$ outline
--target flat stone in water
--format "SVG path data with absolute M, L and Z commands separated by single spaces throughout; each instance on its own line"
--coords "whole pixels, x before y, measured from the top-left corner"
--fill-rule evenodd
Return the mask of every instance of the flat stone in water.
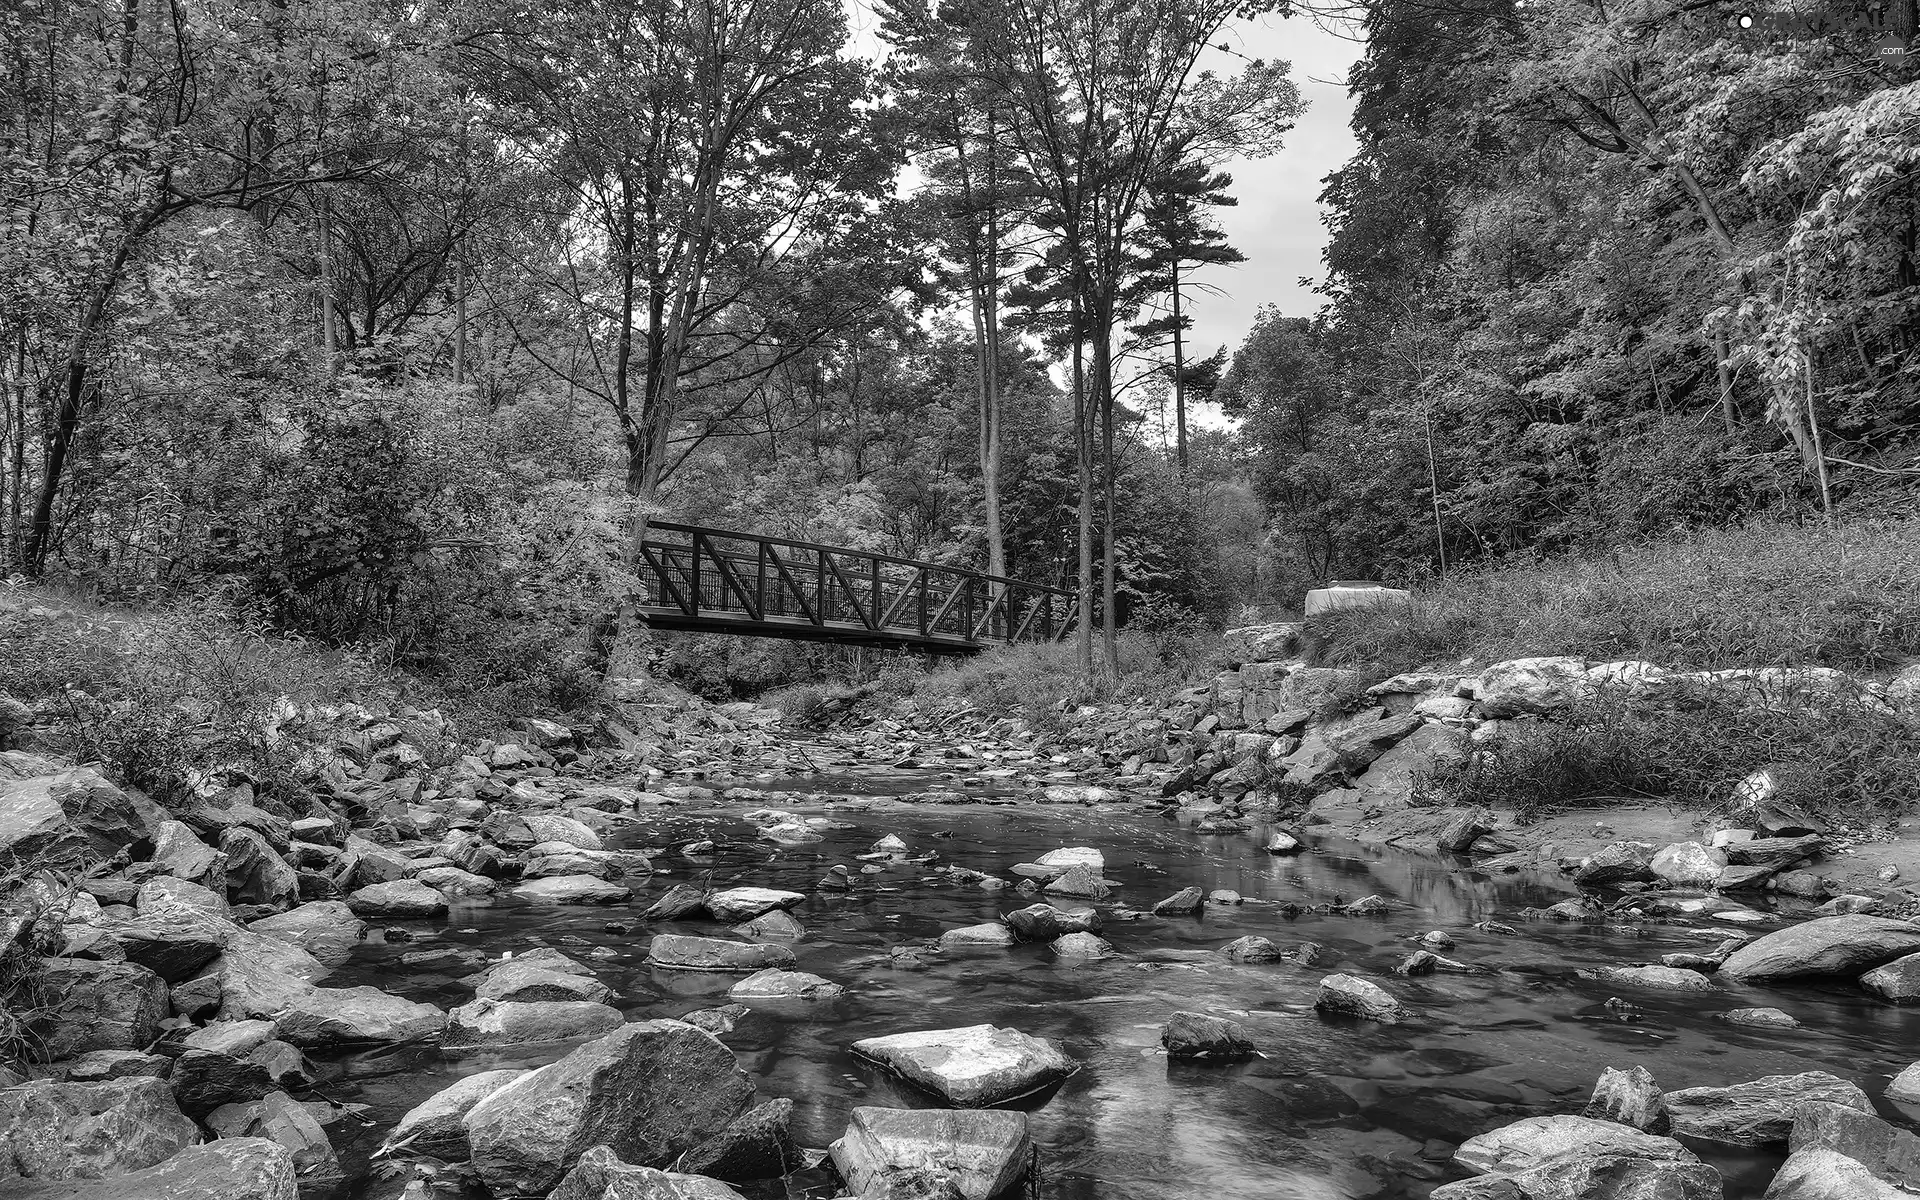
M 1010 947 L 1016 944 L 1017 939 L 1013 931 L 999 922 L 989 922 L 945 931 L 939 938 L 940 947 L 947 948 L 992 947 Z
M 1527 1118 L 1466 1140 L 1455 1152 L 1454 1161 L 1475 1174 L 1499 1173 L 1508 1174 L 1524 1171 L 1558 1155 L 1576 1150 L 1614 1150 L 1642 1158 L 1697 1162 L 1696 1156 L 1675 1139 L 1645 1133 L 1613 1122 L 1568 1115 Z
M 1079 1066 L 1047 1041 L 1012 1030 L 983 1024 L 964 1028 L 904 1033 L 856 1041 L 852 1048 L 858 1054 L 881 1063 L 903 1079 L 962 1108 L 988 1107 L 1023 1098 L 1069 1077 Z
M 1663 1097 L 1675 1133 L 1721 1144 L 1740 1146 L 1782 1145 L 1787 1142 L 1797 1106 L 1806 1100 L 1838 1103 L 1867 1113 L 1872 1107 L 1864 1092 L 1850 1082 L 1824 1072 L 1807 1072 L 1797 1075 L 1768 1077 L 1727 1087 L 1699 1087 L 1667 1092 Z
M 786 999 L 815 1001 L 835 999 L 846 994 L 847 988 L 820 976 L 804 972 L 769 969 L 760 971 L 733 985 L 728 994 L 730 999 L 741 1001 L 753 999 L 774 1000 Z
M 1715 990 L 1715 986 L 1708 977 L 1694 970 L 1664 965 L 1660 966 L 1613 966 L 1598 968 L 1593 975 L 1602 982 L 1624 984 L 1665 991 L 1705 992 Z
M 751 972 L 771 968 L 790 968 L 796 961 L 794 952 L 785 945 L 743 942 L 670 934 L 655 935 L 649 946 L 647 961 L 655 966 L 689 970 L 733 971 Z
M 604 904 L 621 902 L 632 897 L 630 889 L 590 875 L 577 874 L 540 878 L 520 885 L 513 890 L 513 894 L 523 899 L 539 903 L 578 904 Z
M 705 898 L 705 906 L 715 919 L 731 923 L 748 921 L 772 911 L 789 909 L 805 901 L 803 893 L 756 887 L 739 887 L 709 894 Z

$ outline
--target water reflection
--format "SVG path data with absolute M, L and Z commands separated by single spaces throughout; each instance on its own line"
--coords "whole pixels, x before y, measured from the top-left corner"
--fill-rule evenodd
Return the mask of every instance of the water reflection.
M 1010 866 L 1062 845 L 1099 846 L 1121 891 L 1113 900 L 1139 911 L 1185 886 L 1239 891 L 1246 904 L 1209 907 L 1197 918 L 1110 920 L 1104 934 L 1121 956 L 1101 961 L 1057 961 L 1043 945 L 950 956 L 915 972 L 890 966 L 885 951 L 1031 903 L 1028 897 L 953 883 L 926 866 L 898 863 L 859 881 L 873 891 L 812 896 L 797 912 L 809 936 L 794 946 L 800 967 L 849 985 L 854 994 L 831 1007 L 753 1011 L 726 1038 L 766 1095 L 792 1098 L 797 1140 L 822 1147 L 839 1135 L 854 1105 L 924 1106 L 932 1101 L 848 1053 L 859 1037 L 989 1022 L 1048 1037 L 1087 1065 L 1034 1114 L 1034 1139 L 1043 1146 L 1042 1194 L 1054 1200 L 1369 1200 L 1421 1196 L 1452 1174 L 1443 1145 L 1528 1114 L 1576 1111 L 1603 1067 L 1645 1063 L 1665 1086 L 1730 1083 L 1767 1074 L 1823 1069 L 1854 1076 L 1871 1092 L 1908 1061 L 1920 1014 L 1881 1006 L 1843 987 L 1781 991 L 1730 986 L 1712 994 L 1633 993 L 1628 1011 L 1604 1003 L 1621 989 L 1578 977 L 1581 967 L 1645 960 L 1702 943 L 1699 931 L 1667 926 L 1639 931 L 1521 922 L 1517 912 L 1570 894 L 1560 879 L 1478 873 L 1451 861 L 1365 844 L 1323 844 L 1294 859 L 1264 854 L 1265 827 L 1237 837 L 1196 834 L 1176 821 L 1113 810 L 908 805 L 882 800 L 814 809 L 855 825 L 811 846 L 770 848 L 733 812 L 672 812 L 630 834 L 631 843 L 672 846 L 704 833 L 724 842 L 705 864 L 665 856 L 654 894 L 677 882 L 752 883 L 807 892 L 834 862 L 848 863 L 886 832 L 951 863 L 1010 878 Z M 642 961 L 652 932 L 718 933 L 712 922 L 681 922 L 611 934 L 608 920 L 632 920 L 648 896 L 628 910 L 501 905 L 460 907 L 410 944 L 367 944 L 335 985 L 375 982 L 448 1007 L 471 997 L 461 964 L 401 971 L 399 953 L 449 945 L 498 953 L 548 943 L 597 966 L 631 1018 L 671 1016 L 724 1003 L 734 976 L 653 970 Z M 335 1137 L 357 1179 L 343 1195 L 386 1200 L 393 1193 L 365 1177 L 366 1155 L 398 1115 L 464 1073 L 551 1061 L 560 1051 L 539 1050 L 351 1056 L 331 1064 L 325 1094 L 370 1105 L 372 1126 Z M 1179 1007 L 1237 1013 L 1265 1055 L 1235 1066 L 1170 1063 L 1157 1052 L 1159 1023 Z M 1379 979 L 1419 1015 L 1397 1027 L 1321 1019 L 1310 1007 L 1318 978 L 1337 969 Z M 1391 977 L 1412 936 L 1437 927 L 1457 939 L 1449 956 L 1490 969 L 1488 974 Z M 1211 950 L 1247 933 L 1326 947 L 1321 966 L 1228 964 Z M 1730 1200 L 1760 1196 L 1775 1158 L 1696 1148 L 1728 1173 Z M 1735 1027 L 1712 1018 L 1716 1011 L 1758 1004 L 1780 1006 L 1806 1025 L 1789 1031 Z M 1390 916 L 1289 915 L 1278 906 L 1348 902 L 1370 893 L 1397 902 Z M 1515 937 L 1470 928 L 1496 916 L 1517 926 Z

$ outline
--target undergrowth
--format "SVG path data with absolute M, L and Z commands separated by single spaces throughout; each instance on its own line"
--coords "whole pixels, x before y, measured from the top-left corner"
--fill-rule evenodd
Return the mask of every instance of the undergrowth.
M 1711 807 L 1727 803 L 1737 782 L 1763 765 L 1784 764 L 1783 778 L 1794 781 L 1786 798 L 1840 828 L 1867 829 L 1920 808 L 1920 722 L 1865 699 L 1834 697 L 1816 703 L 1754 704 L 1749 693 L 1708 694 L 1686 708 L 1645 708 L 1618 698 L 1589 700 L 1550 721 L 1519 721 L 1459 759 L 1442 759 L 1416 785 L 1425 802 L 1475 804 L 1516 809 L 1524 820 L 1561 810 L 1647 800 L 1686 806 Z
M 1712 669 L 1768 665 L 1822 665 L 1855 670 L 1885 670 L 1920 656 L 1920 519 L 1856 521 L 1834 528 L 1778 523 L 1697 532 L 1593 555 L 1515 561 L 1465 570 L 1418 590 L 1411 605 L 1335 611 L 1308 619 L 1308 634 L 1320 661 L 1329 665 L 1381 664 L 1397 671 L 1467 658 L 1479 663 L 1536 655 L 1573 655 L 1595 660 L 1644 659 L 1667 667 Z

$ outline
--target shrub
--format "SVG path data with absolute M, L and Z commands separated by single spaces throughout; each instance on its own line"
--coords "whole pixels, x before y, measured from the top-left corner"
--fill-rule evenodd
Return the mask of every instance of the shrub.
M 1514 808 L 1527 818 L 1558 810 L 1645 799 L 1705 807 L 1725 803 L 1740 780 L 1763 765 L 1785 764 L 1787 777 L 1800 781 L 1792 798 L 1838 828 L 1866 830 L 1920 807 L 1920 723 L 1862 698 L 1835 697 L 1791 703 L 1753 704 L 1751 694 L 1724 692 L 1700 697 L 1697 704 L 1685 708 L 1646 709 L 1612 698 L 1580 704 L 1562 720 L 1513 722 L 1505 732 L 1457 761 L 1443 761 L 1416 785 L 1429 802 L 1471 803 Z
M 1339 665 L 1374 663 L 1400 670 L 1467 657 L 1483 662 L 1524 656 L 1565 654 L 1600 660 L 1639 658 L 1671 667 L 1720 668 L 1755 665 L 1818 665 L 1873 670 L 1920 656 L 1920 519 L 1857 521 L 1834 528 L 1776 523 L 1703 531 L 1596 555 L 1517 561 L 1467 570 L 1418 591 L 1413 605 L 1335 611 L 1308 619 L 1308 633 L 1319 661 Z
M 1212 674 L 1219 648 L 1217 636 L 1181 630 L 1152 633 L 1123 630 L 1118 639 L 1120 673 L 1115 680 L 1081 679 L 1072 642 L 1032 643 L 990 649 L 965 659 L 933 669 L 919 679 L 912 694 L 923 704 L 961 702 L 986 711 L 1012 711 L 1057 731 L 1061 710 L 1083 703 L 1137 699 L 1158 702 Z

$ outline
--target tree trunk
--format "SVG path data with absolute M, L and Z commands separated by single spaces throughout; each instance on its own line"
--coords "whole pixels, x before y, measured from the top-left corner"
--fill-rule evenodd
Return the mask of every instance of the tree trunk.
M 1109 320 L 1105 316 L 1106 309 L 1103 304 L 1095 319 L 1094 338 L 1094 394 L 1100 426 L 1103 505 L 1101 591 L 1102 663 L 1104 676 L 1110 682 L 1118 679 L 1115 535 L 1115 497 L 1117 473 L 1114 450 L 1114 404 Z
M 1085 381 L 1081 302 L 1076 289 L 1071 305 L 1075 442 L 1078 473 L 1078 560 L 1076 596 L 1078 615 L 1075 631 L 1076 662 L 1081 679 L 1088 679 L 1092 676 L 1093 567 L 1092 563 L 1093 459 L 1092 435 Z
M 1184 395 L 1184 343 L 1180 284 L 1178 266 L 1176 261 L 1171 268 L 1171 301 L 1172 305 L 1174 366 L 1173 384 L 1176 427 L 1176 462 L 1179 473 L 1184 477 L 1189 466 L 1187 423 Z
M 981 461 L 989 574 L 1004 576 L 1008 573 L 1003 530 L 1000 475 L 1002 402 L 999 364 L 998 275 L 997 155 L 994 120 L 990 109 L 988 116 L 987 155 L 987 229 L 984 259 L 984 317 L 986 382 L 982 415 L 983 441 Z

